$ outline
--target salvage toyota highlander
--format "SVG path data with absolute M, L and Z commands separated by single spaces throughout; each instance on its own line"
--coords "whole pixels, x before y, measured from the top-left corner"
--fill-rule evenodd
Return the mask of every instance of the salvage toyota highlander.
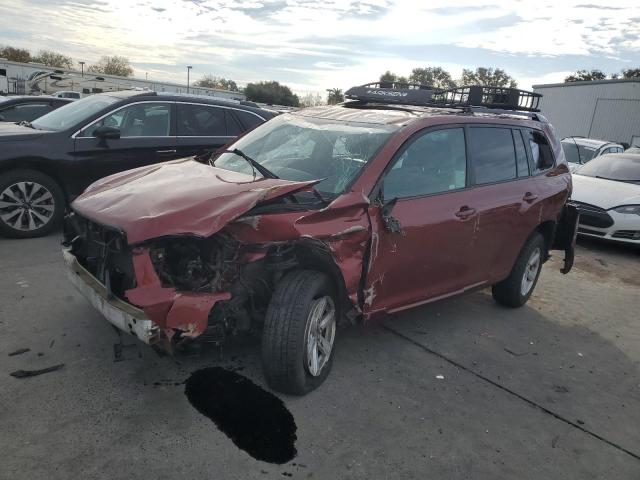
M 337 322 L 370 319 L 478 288 L 491 287 L 495 301 L 510 307 L 522 306 L 531 294 L 551 249 L 565 250 L 564 274 L 571 269 L 578 211 L 568 203 L 572 181 L 560 143 L 549 123 L 535 111 L 539 95 L 514 89 L 475 87 L 441 90 L 417 85 L 371 84 L 351 89 L 343 105 L 305 109 L 276 117 L 208 158 L 183 159 L 126 171 L 95 182 L 74 201 L 65 222 L 64 254 L 72 282 L 110 322 L 163 352 L 174 352 L 195 341 L 220 342 L 231 335 L 262 332 L 262 360 L 266 380 L 275 390 L 302 395 L 321 385 L 331 369 Z

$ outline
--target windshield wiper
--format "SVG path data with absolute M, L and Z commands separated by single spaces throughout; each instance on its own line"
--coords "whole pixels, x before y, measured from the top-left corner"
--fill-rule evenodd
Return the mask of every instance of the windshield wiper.
M 279 179 L 279 177 L 275 174 L 262 165 L 252 158 L 240 150 L 236 148 L 231 150 L 225 150 L 221 153 L 232 153 L 238 155 L 244 159 L 264 177 L 274 179 Z
M 33 129 L 35 129 L 31 122 L 24 120 L 26 121 L 22 121 L 18 123 L 17 124 L 17 125 L 27 127 Z

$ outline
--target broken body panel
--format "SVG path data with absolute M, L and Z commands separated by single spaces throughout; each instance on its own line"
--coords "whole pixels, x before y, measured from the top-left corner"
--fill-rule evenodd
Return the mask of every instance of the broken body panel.
M 575 237 L 570 226 L 557 226 L 570 191 L 570 176 L 563 160 L 545 174 L 499 185 L 473 186 L 461 191 L 412 199 L 403 199 L 386 209 L 378 195 L 379 181 L 400 147 L 415 133 L 431 126 L 461 123 L 460 116 L 430 116 L 419 119 L 393 111 L 388 122 L 406 121 L 368 163 L 346 192 L 330 201 L 307 206 L 284 201 L 295 193 L 311 190 L 316 181 L 293 182 L 279 179 L 256 179 L 247 175 L 184 160 L 132 170 L 99 180 L 74 202 L 65 229 L 67 264 L 79 264 L 93 279 L 107 288 L 94 290 L 108 302 L 115 298 L 139 308 L 160 332 L 148 341 L 168 352 L 185 340 L 201 337 L 220 342 L 229 333 L 247 332 L 261 322 L 275 285 L 285 272 L 293 268 L 311 268 L 328 274 L 339 292 L 342 313 L 367 319 L 382 312 L 392 312 L 497 282 L 507 277 L 523 244 L 530 234 L 545 225 L 549 244 L 571 256 Z M 540 122 L 469 117 L 463 123 L 490 123 L 541 128 Z M 465 220 L 455 215 L 462 205 L 472 204 L 481 214 Z M 530 204 L 521 200 L 523 188 L 532 190 L 539 198 Z M 553 143 L 556 158 L 562 158 L 560 143 Z M 569 225 L 575 218 L 564 214 L 563 221 Z M 504 198 L 513 198 L 506 209 Z

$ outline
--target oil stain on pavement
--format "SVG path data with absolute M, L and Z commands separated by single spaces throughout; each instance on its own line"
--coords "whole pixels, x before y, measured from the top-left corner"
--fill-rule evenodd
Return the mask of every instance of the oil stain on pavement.
M 254 383 L 250 379 L 232 371 L 219 367 L 212 367 L 194 371 L 186 382 L 185 393 L 192 406 L 215 423 L 217 427 L 231 439 L 236 446 L 250 454 L 255 459 L 271 463 L 284 464 L 295 457 L 296 426 L 293 416 L 279 398 Z

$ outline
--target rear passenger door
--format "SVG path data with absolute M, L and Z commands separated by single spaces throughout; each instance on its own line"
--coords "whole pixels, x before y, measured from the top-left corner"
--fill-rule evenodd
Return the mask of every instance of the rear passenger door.
M 481 268 L 477 270 L 477 281 L 485 281 L 491 284 L 503 279 L 509 274 L 526 239 L 537 226 L 540 211 L 539 194 L 536 183 L 531 177 L 525 136 L 526 131 L 506 126 L 483 126 L 469 126 L 469 146 L 471 162 L 471 178 L 475 186 L 473 204 L 478 216 L 478 226 L 476 234 L 475 254 L 481 259 Z
M 214 150 L 223 146 L 230 142 L 245 130 L 241 125 L 231 109 L 215 105 L 186 103 L 177 103 L 177 145 L 179 157 L 185 157 L 203 154 L 208 150 Z

